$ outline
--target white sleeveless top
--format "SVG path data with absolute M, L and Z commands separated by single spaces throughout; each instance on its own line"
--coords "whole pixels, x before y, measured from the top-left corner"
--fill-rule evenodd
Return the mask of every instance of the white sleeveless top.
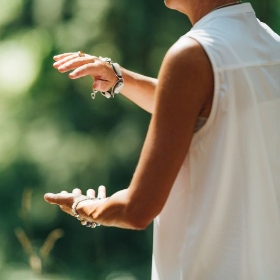
M 280 280 L 280 37 L 255 17 L 254 11 L 249 3 L 245 3 L 213 11 L 200 20 L 185 36 L 192 37 L 202 45 L 209 57 L 213 67 L 215 82 L 215 89 L 212 110 L 206 123 L 194 136 L 187 156 L 180 170 L 165 206 L 160 214 L 154 221 L 154 238 L 152 280 Z

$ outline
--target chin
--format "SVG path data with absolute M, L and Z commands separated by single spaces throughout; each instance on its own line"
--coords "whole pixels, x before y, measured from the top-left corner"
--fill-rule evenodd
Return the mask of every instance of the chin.
M 173 8 L 174 4 L 173 2 L 175 1 L 171 0 L 164 0 L 164 2 L 166 6 L 167 7 L 171 9 L 174 9 L 174 6 Z
M 172 0 L 164 0 L 164 2 L 167 8 L 168 7 L 169 9 L 176 10 L 180 11 L 179 7 L 178 3 L 179 5 L 178 1 Z
M 177 10 L 177 11 L 182 13 L 188 16 L 188 14 L 186 10 L 180 5 L 180 1 L 172 0 L 164 0 L 164 2 L 167 8 L 168 6 L 168 8 L 173 10 Z

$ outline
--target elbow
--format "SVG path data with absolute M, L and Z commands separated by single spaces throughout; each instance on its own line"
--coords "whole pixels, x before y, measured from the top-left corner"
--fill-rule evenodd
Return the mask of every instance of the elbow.
M 126 219 L 128 224 L 131 229 L 138 230 L 146 230 L 148 226 L 152 223 L 153 219 L 154 218 L 150 216 L 149 213 L 144 213 L 143 209 L 136 209 L 138 208 L 134 205 L 130 206 L 128 206 L 126 212 Z
M 137 219 L 133 218 L 135 219 L 131 219 L 131 221 L 129 221 L 129 226 L 130 224 L 131 229 L 138 230 L 146 230 L 149 225 L 150 225 L 151 221 L 150 222 L 146 221 L 143 219 Z

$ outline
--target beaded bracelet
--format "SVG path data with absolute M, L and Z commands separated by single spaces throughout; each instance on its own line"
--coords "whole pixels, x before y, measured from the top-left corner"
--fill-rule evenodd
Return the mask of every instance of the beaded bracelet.
M 95 222 L 91 222 L 84 219 L 80 217 L 80 216 L 77 212 L 76 208 L 79 203 L 86 200 L 100 200 L 97 198 L 91 198 L 87 196 L 80 196 L 75 199 L 73 204 L 72 205 L 72 210 L 74 217 L 81 221 L 81 224 L 87 226 L 85 227 L 94 228 L 97 226 L 100 226 L 100 224 Z

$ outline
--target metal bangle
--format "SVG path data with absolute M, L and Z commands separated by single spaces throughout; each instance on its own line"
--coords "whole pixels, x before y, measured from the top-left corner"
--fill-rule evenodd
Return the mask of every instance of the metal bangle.
M 75 218 L 76 217 L 78 219 L 79 219 L 79 215 L 76 210 L 77 205 L 81 202 L 87 200 L 91 199 L 90 198 L 86 196 L 81 196 L 77 198 L 76 197 L 73 204 L 72 205 L 72 212 Z
M 80 222 L 81 220 L 82 225 L 85 225 L 86 227 L 95 228 L 96 226 L 100 226 L 100 224 L 95 222 L 91 222 L 81 218 L 79 214 L 77 212 L 76 208 L 79 203 L 83 201 L 90 200 L 99 200 L 99 198 L 91 198 L 87 196 L 81 196 L 75 199 L 73 204 L 72 205 L 72 212 L 75 218 L 77 218 Z
M 111 59 L 112 58 L 105 57 L 105 58 L 100 56 L 99 59 L 110 64 L 113 70 L 116 77 L 117 77 L 117 81 L 116 82 L 110 90 L 105 92 L 101 92 L 101 94 L 107 98 L 114 98 L 114 95 L 119 93 L 121 90 L 124 84 L 124 80 L 122 76 L 122 73 L 120 67 L 118 63 L 114 63 Z M 95 96 L 98 91 L 94 90 L 92 94 L 91 95 L 92 99 L 95 99 Z M 119 72 L 121 73 L 118 73 L 117 69 L 118 67 L 120 71 Z

